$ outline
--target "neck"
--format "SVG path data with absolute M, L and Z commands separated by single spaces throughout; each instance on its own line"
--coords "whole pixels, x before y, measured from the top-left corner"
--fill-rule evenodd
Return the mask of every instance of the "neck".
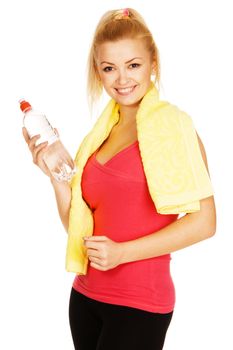
M 119 111 L 120 118 L 118 123 L 118 126 L 123 126 L 121 127 L 127 126 L 135 122 L 136 120 L 136 116 L 139 105 L 138 103 L 137 105 L 131 106 L 120 106 Z

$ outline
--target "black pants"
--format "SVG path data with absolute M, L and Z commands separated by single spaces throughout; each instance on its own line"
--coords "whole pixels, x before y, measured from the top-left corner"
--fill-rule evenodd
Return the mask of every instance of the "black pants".
M 76 350 L 161 350 L 163 347 L 167 330 L 169 325 L 174 311 L 166 314 L 154 313 L 131 307 L 111 304 L 97 301 L 87 297 L 72 288 L 70 296 L 69 313 L 69 318 L 71 331 L 74 344 Z

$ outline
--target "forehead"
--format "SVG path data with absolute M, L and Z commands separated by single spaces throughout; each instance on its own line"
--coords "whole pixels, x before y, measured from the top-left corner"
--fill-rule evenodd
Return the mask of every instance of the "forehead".
M 97 53 L 97 60 L 100 61 L 106 61 L 113 62 L 118 61 L 118 62 L 122 61 L 126 62 L 125 61 L 129 60 L 134 57 L 141 57 L 146 58 L 149 56 L 149 52 L 145 49 L 144 42 L 143 44 L 142 40 L 136 39 L 124 39 L 114 42 L 106 42 L 98 46 Z

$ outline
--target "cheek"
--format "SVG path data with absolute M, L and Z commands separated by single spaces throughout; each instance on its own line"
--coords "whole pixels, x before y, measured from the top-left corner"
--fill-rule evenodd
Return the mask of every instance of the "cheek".
M 111 80 L 110 77 L 110 75 L 106 74 L 102 74 L 101 77 L 103 82 L 107 82 L 107 81 Z
M 114 73 L 108 74 L 104 73 L 106 74 L 101 74 L 101 78 L 103 85 L 107 86 L 112 84 L 116 79 L 116 75 Z
M 140 74 L 145 77 L 146 76 L 150 76 L 151 75 L 151 71 L 149 67 L 144 67 L 140 70 Z

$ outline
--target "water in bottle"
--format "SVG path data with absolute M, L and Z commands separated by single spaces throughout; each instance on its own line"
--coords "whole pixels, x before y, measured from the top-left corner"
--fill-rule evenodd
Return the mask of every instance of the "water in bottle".
M 59 137 L 48 120 L 44 114 L 38 111 L 35 111 L 29 103 L 23 99 L 19 100 L 21 110 L 24 114 L 23 121 L 23 126 L 26 128 L 30 138 L 36 135 L 41 134 L 40 138 L 36 141 L 35 145 L 48 141 L 48 147 L 43 156 L 43 159 L 50 171 L 54 178 L 58 181 L 70 181 L 77 170 L 74 162 L 62 143 Z

